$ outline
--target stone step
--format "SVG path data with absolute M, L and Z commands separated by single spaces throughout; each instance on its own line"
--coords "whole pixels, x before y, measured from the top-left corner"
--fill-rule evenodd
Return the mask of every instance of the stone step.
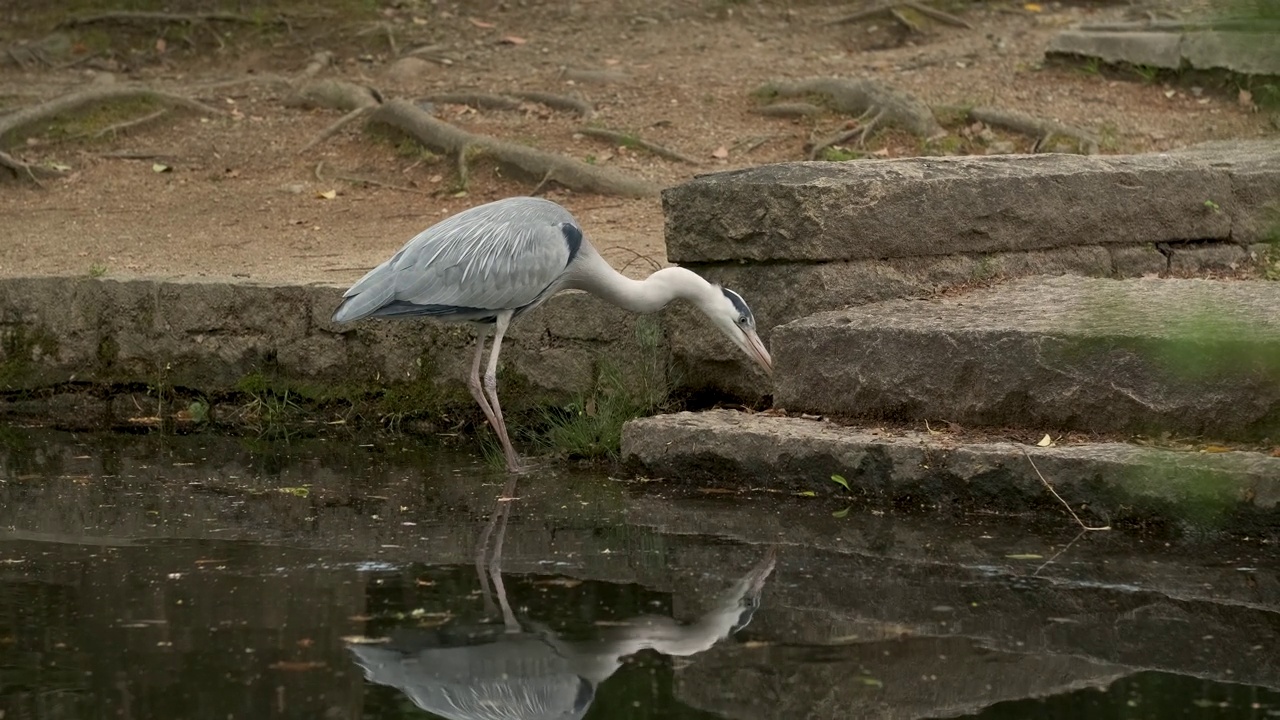
M 715 410 L 669 414 L 633 420 L 623 427 L 623 459 L 649 477 L 696 483 L 730 483 L 739 488 L 814 492 L 821 495 L 844 495 L 895 506 L 939 505 L 986 512 L 1038 512 L 1057 517 L 1067 513 L 1059 502 L 1069 502 L 1089 524 L 1172 521 L 1187 527 L 1227 529 L 1236 533 L 1271 532 L 1280 525 L 1280 457 L 1246 451 L 1211 453 L 1154 448 L 1114 442 L 1069 444 L 1041 447 L 973 434 L 855 427 L 802 418 Z M 848 489 L 832 481 L 833 474 L 843 477 Z M 1061 501 L 1045 487 L 1050 482 Z
M 1184 21 L 1159 21 L 1084 25 L 1062 31 L 1050 41 L 1046 54 L 1096 58 L 1108 63 L 1160 68 L 1170 70 L 1221 70 L 1267 76 L 1280 74 L 1280 53 L 1277 49 L 1276 39 L 1280 24 L 1253 19 L 1220 23 L 1199 23 Z
M 770 342 L 776 369 L 774 404 L 789 411 L 858 418 L 958 423 L 962 425 L 1130 433 L 1171 433 L 1234 439 L 1280 439 L 1280 283 L 1147 278 L 1120 280 L 1066 276 L 1026 278 L 997 286 L 930 300 L 893 300 L 810 316 L 775 328 Z
M 907 158 L 881 161 L 781 163 L 701 176 L 663 191 L 667 254 L 671 262 L 704 264 L 745 260 L 780 262 L 820 262 L 1038 250 L 1083 245 L 1131 245 L 1185 241 L 1228 240 L 1242 246 L 1264 241 L 1268 221 L 1264 205 L 1280 195 L 1280 142 L 1260 140 L 1209 144 L 1175 152 L 1117 156 L 1082 156 L 1063 154 Z

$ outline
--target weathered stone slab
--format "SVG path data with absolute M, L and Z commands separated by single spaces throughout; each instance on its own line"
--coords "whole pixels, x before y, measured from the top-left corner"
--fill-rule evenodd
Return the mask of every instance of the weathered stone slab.
M 340 298 L 342 288 L 143 280 L 127 281 L 53 277 L 0 279 L 0 389 L 31 389 L 71 381 L 150 384 L 189 388 L 209 393 L 232 389 L 252 374 L 310 387 L 322 394 L 416 383 L 422 401 L 471 401 L 462 384 L 473 354 L 473 336 L 469 328 L 422 320 L 396 321 L 371 320 L 349 325 L 334 325 L 329 319 Z M 513 403 L 552 401 L 592 388 L 597 362 L 608 357 L 624 367 L 640 353 L 635 334 L 639 318 L 579 292 L 559 295 L 513 327 L 504 346 L 502 373 L 519 381 L 505 385 Z
M 1032 155 L 906 159 L 836 163 L 783 163 L 703 176 L 663 191 L 668 258 L 679 263 L 708 263 L 740 260 L 817 262 L 1044 249 L 1077 245 L 1135 244 L 1192 240 L 1235 239 L 1232 229 L 1258 211 L 1257 203 L 1280 196 L 1280 142 L 1221 144 L 1195 152 L 1118 156 Z
M 1047 52 L 1098 58 L 1113 65 L 1121 62 L 1167 69 L 1178 69 L 1182 63 L 1181 34 L 1164 31 L 1082 30 L 1064 30 L 1051 39 Z
M 897 300 L 811 316 L 774 329 L 771 340 L 776 372 L 775 403 L 789 410 L 856 417 L 908 420 L 943 419 L 965 424 L 1147 433 L 1164 431 L 1220 437 L 1280 438 L 1280 283 L 1158 279 L 1110 280 L 1064 276 L 1025 279 L 989 289 L 928 301 Z
M 859 260 L 818 263 L 779 263 L 766 266 L 736 263 L 710 265 L 699 268 L 707 278 L 740 292 L 752 307 L 762 336 L 768 343 L 773 328 L 814 313 L 895 298 L 929 296 L 945 289 L 1031 275 L 1061 274 L 1121 278 L 1169 273 L 1171 260 L 1153 244 L 1104 246 L 1086 245 L 1020 252 L 896 258 L 882 261 Z M 667 312 L 664 320 L 682 387 L 697 390 L 713 390 L 744 398 L 760 398 L 772 392 L 772 383 L 717 333 L 707 333 L 705 317 L 691 308 L 676 306 Z M 1250 256 L 1235 244 L 1225 241 L 1177 246 L 1177 274 L 1192 275 L 1257 262 L 1262 255 Z
M 1243 25 L 1239 23 L 1203 24 L 1166 21 L 1088 25 L 1062 31 L 1050 41 L 1046 53 L 1098 58 L 1112 64 L 1142 65 L 1172 70 L 1187 68 L 1202 70 L 1226 70 L 1245 74 L 1280 75 L 1280 48 L 1275 39 L 1280 27 L 1268 29 L 1256 21 Z
M 1071 504 L 1114 521 L 1133 518 L 1169 517 L 1215 525 L 1230 518 L 1232 529 L 1243 532 L 1255 526 L 1280 527 L 1280 459 L 1254 453 L 1201 454 L 1106 443 L 1041 448 L 1006 442 L 958 443 L 945 433 L 895 432 L 840 426 L 825 422 L 720 410 L 695 413 L 686 412 L 633 420 L 624 427 L 622 455 L 651 476 L 690 482 L 732 481 L 738 485 L 834 494 L 847 492 L 829 479 L 835 474 L 845 477 L 855 495 L 891 502 L 907 499 L 932 503 L 958 503 L 987 510 L 1063 512 L 1036 473 L 1037 468 Z

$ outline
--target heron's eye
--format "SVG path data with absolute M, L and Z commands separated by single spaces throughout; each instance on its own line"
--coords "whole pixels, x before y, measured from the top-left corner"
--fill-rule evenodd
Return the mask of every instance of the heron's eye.
M 748 317 L 744 314 L 740 314 L 737 319 L 737 323 L 742 326 L 746 326 L 748 322 Z

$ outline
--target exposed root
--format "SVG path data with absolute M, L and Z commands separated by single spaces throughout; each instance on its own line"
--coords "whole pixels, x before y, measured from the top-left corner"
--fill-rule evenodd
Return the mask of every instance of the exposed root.
M 814 117 L 822 114 L 824 109 L 811 103 L 801 102 L 781 102 L 755 108 L 757 114 L 773 117 Z
M 43 187 L 39 180 L 38 176 L 47 176 L 49 173 L 42 169 L 24 162 L 0 150 L 0 166 L 10 171 L 15 178 L 20 179 L 25 179 L 38 186 Z
M 217 22 L 256 25 L 264 22 L 279 24 L 288 23 L 283 16 L 265 20 L 241 14 L 226 12 L 178 13 L 143 11 L 114 11 L 104 13 L 75 17 L 62 21 L 57 27 L 62 28 L 99 24 L 191 24 L 210 22 Z
M 901 1 L 877 5 L 872 7 L 835 20 L 833 24 L 843 24 L 859 22 L 869 18 L 881 15 L 887 15 L 892 17 L 912 32 L 922 32 L 922 27 L 907 11 L 912 11 L 930 19 L 950 25 L 968 29 L 972 29 L 972 25 L 966 21 L 956 16 L 912 0 Z
M 95 132 L 76 135 L 73 139 L 88 137 L 99 138 L 108 134 L 114 134 L 127 129 L 142 125 L 159 118 L 170 112 L 166 107 L 139 118 L 112 124 Z
M 347 125 L 371 112 L 376 105 L 367 105 L 355 109 L 347 113 L 326 128 L 297 152 L 300 154 L 305 153 L 334 135 Z
M 383 98 L 376 89 L 347 81 L 334 79 L 308 80 L 300 84 L 293 95 L 285 101 L 286 106 L 309 108 L 322 107 L 350 111 L 354 109 L 372 107 L 382 102 Z
M 334 58 L 333 53 L 328 51 L 321 51 L 312 55 L 304 69 L 299 74 L 298 79 L 299 81 L 315 77 L 318 73 L 332 65 Z
M 53 33 L 37 41 L 31 42 L 18 42 L 4 47 L 0 56 L 0 61 L 7 61 L 21 68 L 37 65 L 43 65 L 49 67 L 54 67 L 71 52 L 72 42 L 69 36 L 64 33 Z
M 591 70 L 563 68 L 558 77 L 562 79 L 577 82 L 604 84 L 620 82 L 625 82 L 631 79 L 629 75 L 620 71 L 606 70 Z
M 808 160 L 815 160 L 825 150 L 830 147 L 844 143 L 857 137 L 859 146 L 863 145 L 866 137 L 876 124 L 878 115 L 866 123 L 853 128 L 841 131 L 812 143 L 808 150 Z
M 410 135 L 433 150 L 459 158 L 460 166 L 466 163 L 468 154 L 476 150 L 506 166 L 514 168 L 528 176 L 543 179 L 543 184 L 554 182 L 577 191 L 636 197 L 649 197 L 657 194 L 659 188 L 645 180 L 626 176 L 609 169 L 592 166 L 572 158 L 467 132 L 437 119 L 408 101 L 395 99 L 381 105 L 369 116 L 369 122 L 389 125 Z
M 454 64 L 454 59 L 445 54 L 446 46 L 435 44 L 416 47 L 407 51 L 402 55 L 405 57 L 417 57 L 440 64 L 448 66 Z
M 1070 139 L 1078 153 L 1088 155 L 1097 154 L 1099 150 L 1099 141 L 1094 135 L 1085 130 L 1051 120 L 1039 118 L 1016 111 L 987 107 L 979 107 L 970 109 L 944 108 L 948 111 L 960 111 L 970 122 L 981 122 L 991 126 L 999 127 L 1037 138 L 1032 152 L 1043 152 L 1054 147 L 1052 140 L 1056 137 Z
M 220 111 L 188 98 L 140 86 L 107 86 L 88 89 L 67 94 L 37 105 L 21 109 L 0 118 L 0 147 L 3 147 L 7 136 L 65 113 L 72 112 L 91 105 L 124 100 L 149 100 L 173 106 L 189 109 L 207 115 L 218 115 Z
M 486 93 L 456 92 L 431 95 L 427 99 L 433 102 L 470 106 L 478 109 L 493 110 L 517 110 L 520 106 L 520 102 L 514 98 Z
M 539 103 L 553 109 L 574 112 L 584 119 L 588 120 L 594 116 L 595 112 L 591 104 L 578 98 L 537 91 L 520 91 L 509 93 L 514 97 L 533 102 Z
M 690 157 L 657 144 L 651 143 L 632 134 L 602 128 L 585 127 L 577 129 L 579 133 L 588 136 L 607 140 L 621 146 L 640 148 L 660 157 L 671 160 L 693 165 L 699 165 L 698 161 Z
M 812 78 L 798 81 L 774 83 L 758 89 L 756 95 L 764 97 L 793 97 L 809 95 L 825 96 L 834 110 L 847 114 L 860 116 L 859 120 L 867 120 L 860 129 L 862 143 L 881 122 L 902 128 L 924 139 L 930 139 L 945 136 L 946 132 L 939 124 L 930 108 L 914 96 L 891 88 L 875 81 L 864 79 Z

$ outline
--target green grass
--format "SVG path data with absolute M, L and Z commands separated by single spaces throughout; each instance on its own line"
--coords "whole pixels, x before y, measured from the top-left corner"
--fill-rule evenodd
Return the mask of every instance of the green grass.
M 636 325 L 637 352 L 625 366 L 612 358 L 602 358 L 597 365 L 596 380 L 591 391 L 583 394 L 561 407 L 541 410 L 541 430 L 536 432 L 534 442 L 550 454 L 595 460 L 616 459 L 620 450 L 622 426 L 629 420 L 670 409 L 672 402 L 672 373 L 667 357 L 661 329 L 654 320 L 643 318 Z

